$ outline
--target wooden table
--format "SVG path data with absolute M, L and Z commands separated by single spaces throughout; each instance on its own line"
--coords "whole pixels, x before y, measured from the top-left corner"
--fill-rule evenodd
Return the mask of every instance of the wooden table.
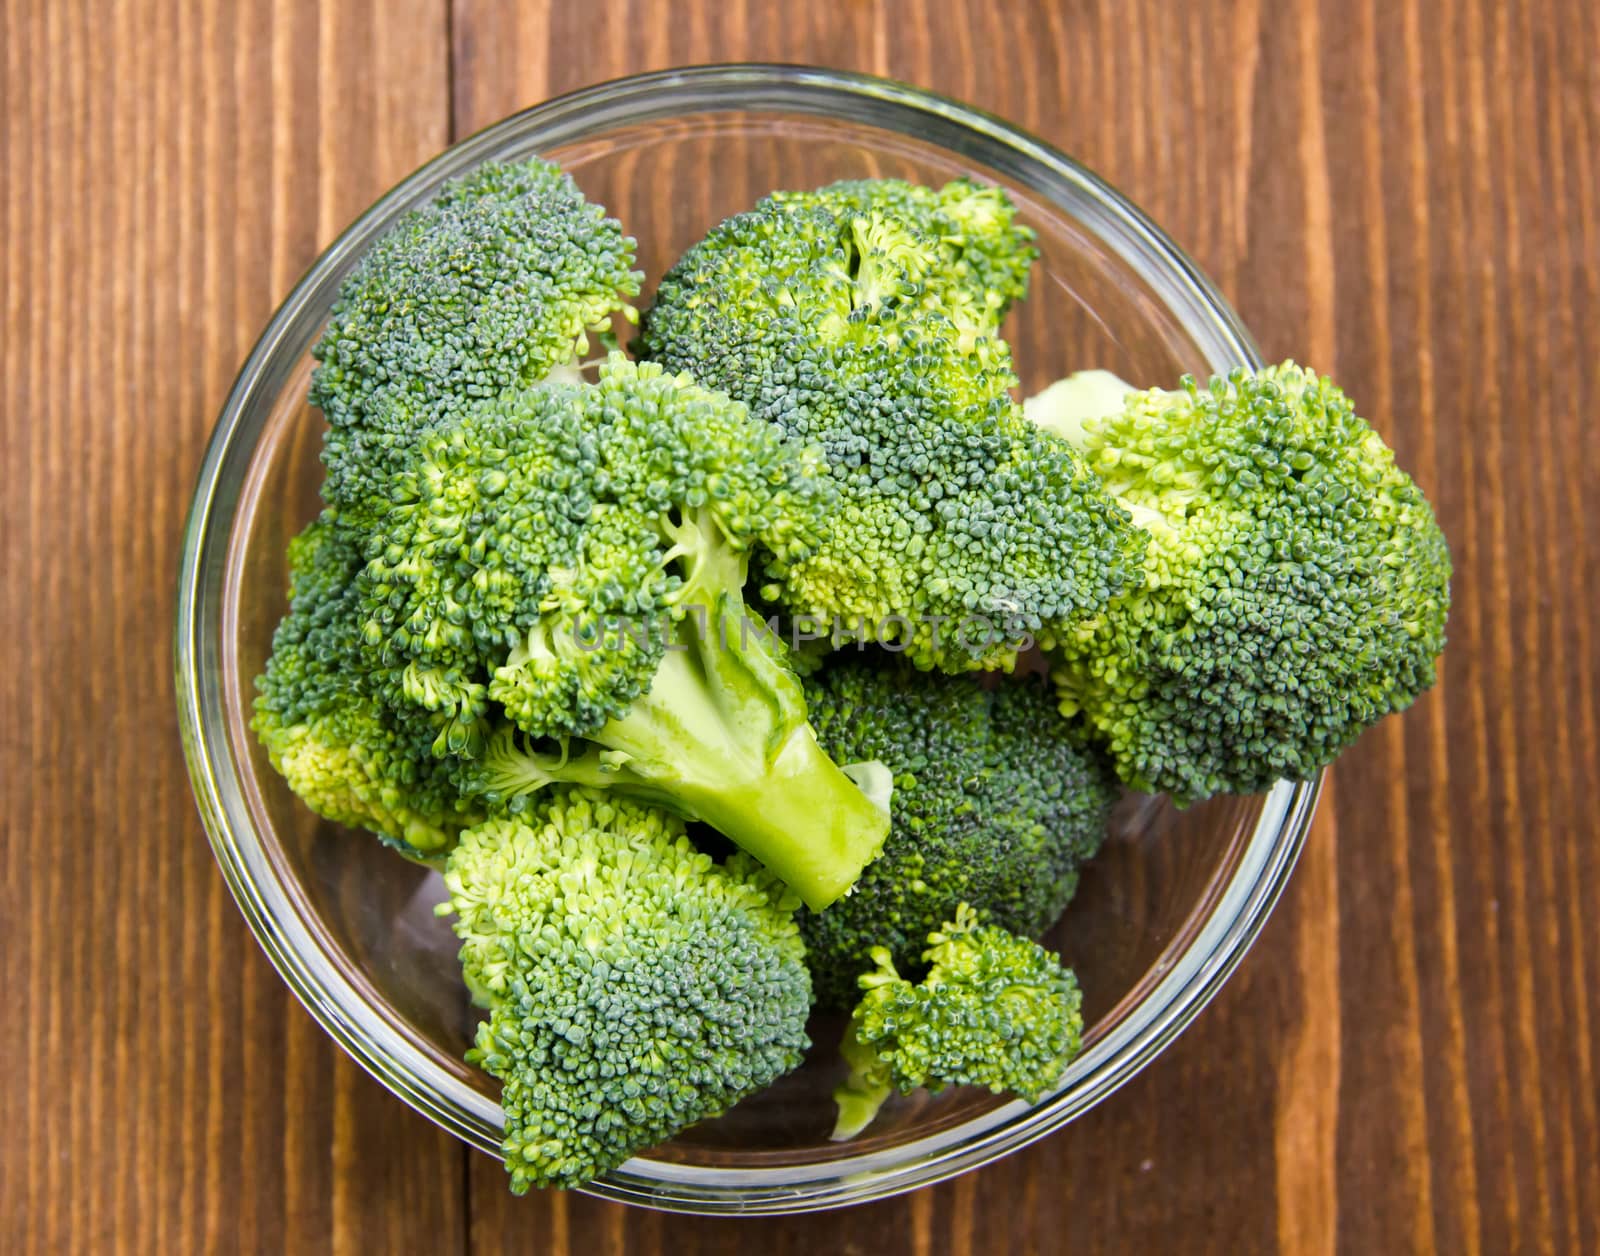
M 924 0 L 920 3 L 604 0 L 586 4 L 432 0 L 212 4 L 8 1 L 4 17 L 0 214 L 5 491 L 1 492 L 4 901 L 0 911 L 0 1251 L 640 1252 L 1480 1252 L 1600 1250 L 1600 1127 L 1594 1023 L 1600 1016 L 1600 639 L 1600 12 L 1592 1 L 1195 0 Z M 384 187 L 461 135 L 549 95 L 633 70 L 747 57 L 866 69 L 931 86 L 1016 120 L 1098 168 L 1173 232 L 1235 302 L 1271 357 L 1295 355 L 1339 376 L 1432 496 L 1457 555 L 1452 639 L 1438 690 L 1367 737 L 1339 764 L 1295 883 L 1253 953 L 1210 1010 L 1155 1066 L 1070 1129 L 994 1167 L 913 1196 L 823 1217 L 752 1222 L 679 1220 L 566 1195 L 509 1199 L 500 1169 L 414 1115 L 336 1051 L 264 961 L 222 885 L 193 808 L 177 742 L 169 646 L 178 534 L 202 447 L 235 370 L 270 312 L 321 247 Z

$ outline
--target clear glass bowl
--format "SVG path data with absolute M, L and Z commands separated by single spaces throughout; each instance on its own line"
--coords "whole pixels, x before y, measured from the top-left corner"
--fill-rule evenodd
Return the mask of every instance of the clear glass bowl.
M 455 938 L 431 908 L 445 896 L 437 875 L 396 858 L 374 841 L 317 820 L 288 792 L 247 729 L 253 688 L 285 601 L 285 544 L 319 509 L 321 418 L 305 401 L 309 354 L 343 277 L 373 238 L 447 179 L 485 160 L 539 154 L 559 162 L 638 237 L 641 268 L 653 279 L 712 224 L 777 187 L 810 187 L 843 177 L 898 176 L 935 183 L 964 173 L 1005 186 L 1037 233 L 1042 253 L 1030 296 L 1007 328 L 1027 392 L 1079 367 L 1100 366 L 1147 385 L 1259 363 L 1249 334 L 1193 262 L 1121 195 L 1049 146 L 993 118 L 929 94 L 872 78 L 790 67 L 723 66 L 640 76 L 582 91 L 519 114 L 450 149 L 381 198 L 322 255 L 270 321 L 230 394 L 203 462 L 184 541 L 176 634 L 177 693 L 193 788 L 221 869 L 258 939 L 289 985 L 335 1039 L 397 1095 L 474 1146 L 498 1155 L 502 1120 L 493 1083 L 461 1061 L 476 1020 L 457 972 Z M 1034 1105 L 962 1089 L 894 1100 L 867 1134 L 847 1145 L 829 1143 L 838 1025 L 819 1019 L 808 1064 L 770 1090 L 592 1183 L 591 1194 L 679 1211 L 777 1213 L 865 1201 L 926 1184 L 985 1163 L 1070 1121 L 1132 1077 L 1187 1025 L 1236 966 L 1276 901 L 1305 837 L 1318 789 L 1314 783 L 1280 784 L 1266 797 L 1222 800 L 1179 812 L 1160 799 L 1128 798 L 1066 918 L 1049 939 L 1081 976 L 1088 1027 L 1084 1047 L 1056 1093 Z

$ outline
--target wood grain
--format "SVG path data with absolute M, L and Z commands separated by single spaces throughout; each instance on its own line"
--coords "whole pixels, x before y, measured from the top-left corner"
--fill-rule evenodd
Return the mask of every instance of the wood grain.
M 1600 1250 L 1600 1123 L 1594 1026 L 1600 1011 L 1600 651 L 1594 616 L 1600 582 L 1600 158 L 1600 15 L 1589 0 L 1199 0 L 849 0 L 837 4 L 406 0 L 402 3 L 11 3 L 2 25 L 3 463 L 17 478 L 0 500 L 0 576 L 11 611 L 0 672 L 1 841 L 0 1250 L 15 1251 L 399 1250 L 581 1253 L 850 1252 L 1589 1252 Z M 1031 128 L 1107 175 L 1176 235 L 1237 305 L 1270 357 L 1296 356 L 1340 377 L 1432 497 L 1457 557 L 1452 636 L 1439 688 L 1342 759 L 1296 881 L 1251 956 L 1208 1012 L 1154 1067 L 1062 1134 L 953 1184 L 844 1213 L 782 1221 L 686 1221 L 567 1196 L 507 1197 L 498 1166 L 461 1148 L 379 1089 L 331 1046 L 257 953 L 212 864 L 186 789 L 168 680 L 171 601 L 181 516 L 212 418 L 257 329 L 317 250 L 385 186 L 453 139 L 557 92 L 638 70 L 732 58 L 804 61 L 887 74 L 958 96 Z
M 4 648 L 4 1028 L 0 1035 L 0 1250 L 16 1252 L 393 1250 L 414 1239 L 442 1253 L 465 1245 L 460 1146 L 408 1113 L 339 1053 L 288 993 L 253 942 L 212 863 L 186 787 L 169 675 L 177 541 L 201 451 L 234 373 L 264 320 L 317 251 L 377 193 L 447 142 L 446 17 L 437 4 L 244 5 L 8 4 L 4 18 L 4 460 L 17 479 L 5 496 L 4 585 L 13 623 Z

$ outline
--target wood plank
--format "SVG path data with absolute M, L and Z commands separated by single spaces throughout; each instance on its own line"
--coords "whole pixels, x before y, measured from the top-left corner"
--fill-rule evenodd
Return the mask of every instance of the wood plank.
M 385 1093 L 333 1047 L 268 966 L 228 897 L 197 820 L 179 750 L 171 682 L 172 603 L 180 529 L 203 445 L 232 378 L 261 325 L 319 248 L 380 191 L 447 141 L 446 9 L 440 0 L 327 8 L 314 3 L 196 6 L 141 3 L 5 6 L 4 431 L 6 463 L 28 477 L 5 498 L 4 565 L 16 625 L 3 644 L 5 944 L 0 951 L 9 1004 L 0 1038 L 0 1246 L 9 1251 L 394 1250 L 414 1242 L 444 1253 L 463 1247 L 463 1148 Z

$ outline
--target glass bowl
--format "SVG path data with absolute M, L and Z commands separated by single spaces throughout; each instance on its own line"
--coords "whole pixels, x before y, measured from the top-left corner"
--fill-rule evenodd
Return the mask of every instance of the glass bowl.
M 313 345 L 344 275 L 378 233 L 452 177 L 489 158 L 552 157 L 638 238 L 640 267 L 653 279 L 710 226 L 777 187 L 809 187 L 845 177 L 898 176 L 934 183 L 965 174 L 1005 186 L 1037 233 L 1042 254 L 1030 297 L 1007 326 L 1026 393 L 1076 368 L 1101 366 L 1144 385 L 1259 363 L 1253 342 L 1231 309 L 1174 243 L 1113 189 L 1049 146 L 993 118 L 935 96 L 874 78 L 786 66 L 719 66 L 639 76 L 581 91 L 516 115 L 451 148 L 379 200 L 320 257 L 270 321 L 234 385 L 205 456 L 184 538 L 176 634 L 177 694 L 193 787 L 221 869 L 262 947 L 312 1014 L 369 1071 L 414 1107 L 476 1147 L 498 1155 L 502 1121 L 494 1083 L 462 1062 L 476 1019 L 459 977 L 451 928 L 431 910 L 445 896 L 437 874 L 399 859 L 370 839 L 318 820 L 290 794 L 247 729 L 253 688 L 286 598 L 285 544 L 319 509 L 321 417 L 304 401 Z M 829 1143 L 839 1022 L 817 1018 L 807 1065 L 774 1087 L 587 1186 L 605 1198 L 682 1211 L 776 1213 L 882 1198 L 978 1166 L 1068 1123 L 1141 1070 L 1192 1020 L 1238 963 L 1277 899 L 1305 837 L 1318 790 L 1315 780 L 1177 811 L 1163 800 L 1130 796 L 1118 809 L 1105 851 L 1084 874 L 1076 901 L 1049 940 L 1078 972 L 1085 994 L 1086 1044 L 1055 1093 L 1034 1105 L 964 1089 L 894 1099 L 866 1134 L 848 1144 Z

